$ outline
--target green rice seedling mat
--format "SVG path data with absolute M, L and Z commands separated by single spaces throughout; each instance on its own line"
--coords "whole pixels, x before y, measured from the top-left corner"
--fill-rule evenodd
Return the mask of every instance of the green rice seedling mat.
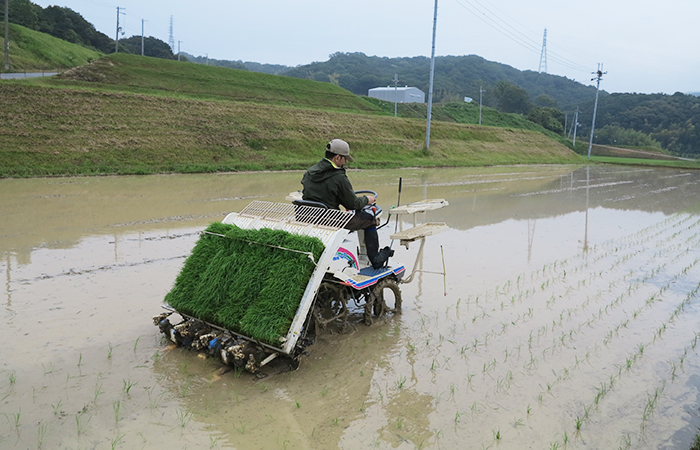
M 265 343 L 278 347 L 282 336 L 286 336 L 315 267 L 308 254 L 298 252 L 313 253 L 314 261 L 318 261 L 324 250 L 324 244 L 317 238 L 295 235 L 285 231 L 265 229 L 255 230 L 242 229 L 233 225 L 213 223 L 203 233 L 187 259 L 171 290 L 165 297 L 165 301 L 177 311 L 214 324 Z

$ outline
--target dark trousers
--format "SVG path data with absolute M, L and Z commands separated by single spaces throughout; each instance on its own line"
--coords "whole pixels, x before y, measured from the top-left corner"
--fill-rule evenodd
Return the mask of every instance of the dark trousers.
M 380 251 L 378 234 L 376 226 L 377 224 L 376 219 L 371 213 L 361 210 L 356 212 L 352 219 L 346 224 L 345 228 L 354 231 L 364 229 L 365 246 L 367 251 L 367 255 L 374 268 L 377 269 L 385 265 L 388 259 L 394 253 L 387 247 Z
M 374 216 L 366 211 L 360 210 L 355 212 L 355 214 L 350 221 L 346 224 L 344 228 L 352 231 L 356 231 L 362 229 L 366 230 L 370 228 L 376 228 L 376 220 Z

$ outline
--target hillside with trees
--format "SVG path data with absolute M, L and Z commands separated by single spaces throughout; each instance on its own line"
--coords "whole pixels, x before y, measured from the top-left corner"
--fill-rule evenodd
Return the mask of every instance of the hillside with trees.
M 173 53 L 169 44 L 159 39 L 152 37 L 144 37 L 143 42 L 144 56 L 166 59 L 177 59 L 177 56 Z M 126 53 L 141 55 L 142 41 L 141 36 L 132 36 L 132 37 L 119 40 L 119 52 Z
M 696 158 L 700 157 L 700 98 L 692 95 L 688 95 L 678 92 L 672 95 L 658 94 L 612 94 L 599 100 L 596 128 L 616 132 L 607 134 L 596 132 L 596 143 L 607 144 L 624 144 L 635 139 L 640 139 L 643 135 L 656 142 L 663 148 L 675 154 Z M 584 107 L 584 115 L 592 115 L 593 103 Z M 590 123 L 582 127 L 584 132 L 590 132 Z M 636 134 L 631 134 L 628 130 L 634 130 Z M 631 142 L 629 145 L 638 145 Z
M 478 102 L 480 89 L 484 89 L 483 105 L 492 107 L 501 112 L 519 114 L 555 133 L 570 135 L 574 109 L 580 108 L 578 137 L 590 135 L 596 88 L 560 76 L 530 71 L 520 71 L 507 65 L 489 61 L 475 55 L 435 57 L 434 103 L 462 102 L 464 97 L 470 97 Z M 695 128 L 700 122 L 700 97 L 688 94 L 609 94 L 601 89 L 599 101 L 594 142 L 613 145 L 662 148 L 676 154 L 695 157 L 700 156 L 700 132 Z M 394 58 L 367 56 L 362 53 L 334 53 L 327 62 L 318 62 L 288 70 L 284 75 L 334 83 L 358 95 L 366 95 L 369 88 L 391 85 L 395 73 L 399 78 L 399 85 L 415 86 L 427 93 L 429 88 L 430 59 L 426 57 Z
M 88 47 L 104 53 L 114 52 L 114 41 L 104 34 L 96 30 L 94 26 L 83 18 L 80 14 L 69 8 L 56 6 L 49 6 L 44 8 L 27 0 L 11 0 L 9 4 L 9 22 L 23 26 L 31 30 L 42 32 L 63 40 Z M 6 0 L 0 0 L 0 11 L 4 12 Z
M 475 55 L 436 57 L 433 100 L 437 105 L 463 102 L 464 97 L 470 97 L 478 102 L 483 91 L 482 103 L 503 113 L 519 114 L 536 124 L 561 136 L 570 135 L 574 109 L 580 109 L 578 137 L 590 134 L 596 87 L 587 86 L 565 77 L 531 71 L 521 71 L 505 64 L 489 61 Z M 700 156 L 700 133 L 695 129 L 700 120 L 700 98 L 690 94 L 610 94 L 601 90 L 594 142 L 612 145 L 662 148 L 679 155 Z M 270 74 L 279 74 L 335 84 L 357 95 L 366 96 L 370 88 L 391 85 L 395 74 L 399 76 L 399 84 L 414 86 L 428 93 L 431 61 L 426 57 L 391 58 L 339 52 L 331 55 L 329 60 L 291 68 L 282 65 L 210 59 L 205 57 L 184 54 L 181 59 L 197 63 Z M 97 30 L 78 13 L 69 8 L 54 6 L 43 8 L 27 0 L 12 0 L 9 4 L 10 22 L 103 53 L 113 53 L 115 48 L 115 41 Z M 144 55 L 165 59 L 177 59 L 168 44 L 154 37 L 149 37 L 145 40 Z M 119 41 L 119 52 L 141 55 L 141 36 L 133 36 Z M 68 67 L 76 66 L 83 59 L 73 58 L 74 63 Z M 4 8 L 4 0 L 0 0 L 0 8 Z M 24 69 L 33 67 L 25 64 Z
M 500 80 L 524 89 L 536 105 L 541 95 L 544 103 L 537 106 L 556 106 L 566 109 L 593 98 L 595 94 L 595 87 L 586 86 L 565 77 L 530 71 L 521 71 L 507 65 L 490 61 L 475 55 L 466 56 L 448 56 L 436 57 L 434 84 L 434 102 L 462 101 L 465 96 L 478 100 L 480 87 L 486 89 L 482 104 L 495 107 L 498 103 L 493 90 Z M 393 76 L 398 73 L 399 85 L 415 86 L 427 93 L 429 87 L 430 59 L 426 57 L 392 58 L 369 56 L 362 53 L 339 53 L 333 54 L 327 62 L 317 62 L 289 70 L 283 74 L 290 76 L 334 83 L 358 95 L 367 95 L 368 90 L 375 87 L 392 85 Z
M 358 159 L 353 167 L 367 168 L 417 166 L 443 166 L 525 164 L 579 164 L 583 159 L 541 130 L 471 125 L 436 120 L 433 124 L 433 138 L 429 150 L 425 148 L 425 121 L 385 115 L 371 99 L 357 96 L 333 84 L 119 53 L 112 54 L 54 77 L 0 81 L 0 123 L 4 124 L 0 138 L 0 177 L 63 175 L 68 174 L 138 174 L 172 172 L 190 173 L 241 170 L 305 169 L 317 161 L 330 136 L 342 136 L 350 142 Z
M 44 8 L 27 0 L 11 0 L 9 4 L 9 22 L 26 28 L 30 30 L 37 31 L 74 44 L 106 54 L 113 53 L 116 47 L 113 39 L 99 31 L 80 14 L 67 7 L 51 6 Z M 167 59 L 176 59 L 168 43 L 154 37 L 145 37 L 144 42 L 144 55 Z M 141 36 L 133 36 L 129 38 L 119 40 L 119 51 L 124 53 L 141 54 Z M 0 0 L 0 11 L 4 11 L 6 0 Z
M 206 56 L 195 56 L 184 52 L 180 53 L 186 57 L 188 61 L 199 64 L 236 69 L 241 70 L 246 70 L 274 75 L 279 75 L 293 68 L 292 67 L 278 64 L 266 64 L 248 61 L 244 62 L 241 60 L 234 61 L 213 59 Z

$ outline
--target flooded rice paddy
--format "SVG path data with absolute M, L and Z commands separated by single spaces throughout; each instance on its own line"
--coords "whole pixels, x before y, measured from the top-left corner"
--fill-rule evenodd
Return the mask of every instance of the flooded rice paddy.
M 453 448 L 546 449 L 688 448 L 700 422 L 699 294 L 700 286 L 700 172 L 614 167 L 569 167 L 553 166 L 351 172 L 355 189 L 375 189 L 385 210 L 397 203 L 398 177 L 403 178 L 402 204 L 427 198 L 447 198 L 450 207 L 422 215 L 419 221 L 444 221 L 450 230 L 429 239 L 414 282 L 402 285 L 404 313 L 367 328 L 358 319 L 346 334 L 324 336 L 309 349 L 299 369 L 258 378 L 247 373 L 224 372 L 220 363 L 167 344 L 151 321 L 198 237 L 198 231 L 254 200 L 283 201 L 286 193 L 300 188 L 301 172 L 248 174 L 0 180 L 0 342 L 0 449 L 200 449 L 204 448 L 275 449 Z M 406 249 L 395 244 L 394 262 L 413 268 L 419 245 Z M 381 243 L 388 243 L 394 222 L 380 231 Z M 441 275 L 442 249 L 446 266 L 446 284 Z

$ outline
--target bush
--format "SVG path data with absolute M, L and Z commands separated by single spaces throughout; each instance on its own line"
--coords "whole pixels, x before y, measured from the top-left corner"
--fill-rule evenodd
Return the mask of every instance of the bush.
M 662 148 L 661 143 L 655 140 L 648 134 L 635 130 L 623 128 L 619 126 L 607 125 L 595 132 L 595 141 L 597 144 L 639 147 L 652 147 L 658 149 Z

